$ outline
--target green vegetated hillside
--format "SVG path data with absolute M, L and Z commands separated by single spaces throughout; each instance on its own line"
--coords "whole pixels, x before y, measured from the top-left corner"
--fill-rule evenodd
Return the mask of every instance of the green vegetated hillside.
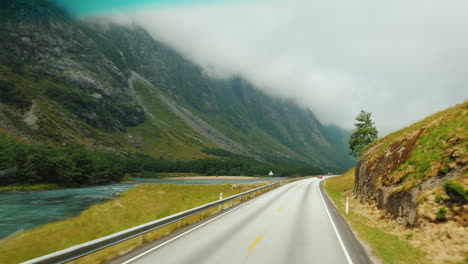
M 412 243 L 418 247 L 423 248 L 433 263 L 461 263 L 467 260 L 466 236 L 468 223 L 467 205 L 468 199 L 468 101 L 433 115 L 421 121 L 381 139 L 374 143 L 365 150 L 361 156 L 356 167 L 354 192 L 362 202 L 374 204 L 398 223 L 409 228 L 410 235 L 413 239 Z
M 260 157 L 266 161 L 277 162 L 289 162 L 293 160 L 331 168 L 352 166 L 353 161 L 349 156 L 346 142 L 347 132 L 337 127 L 325 127 L 317 120 L 311 112 L 303 109 L 291 102 L 271 97 L 256 89 L 246 81 L 239 78 L 234 78 L 227 80 L 217 80 L 206 76 L 201 69 L 162 44 L 156 41 L 143 29 L 135 27 L 127 27 L 97 23 L 92 27 L 101 31 L 101 42 L 106 43 L 121 51 L 128 68 L 136 72 L 150 83 L 161 90 L 181 107 L 208 123 L 210 127 L 191 125 L 196 130 L 215 143 L 233 152 L 254 157 Z M 224 136 L 219 137 L 218 132 Z
M 175 160 L 187 160 L 219 157 L 202 150 L 209 149 L 221 149 L 268 164 L 282 164 L 320 167 L 326 170 L 342 170 L 353 165 L 354 161 L 349 157 L 346 145 L 347 132 L 337 127 L 322 125 L 310 111 L 302 109 L 293 103 L 268 96 L 240 78 L 221 80 L 210 78 L 201 69 L 166 46 L 153 39 L 145 30 L 134 26 L 128 27 L 100 21 L 76 21 L 49 1 L 41 0 L 27 0 L 19 1 L 7 0 L 1 2 L 0 39 L 0 128 L 29 142 L 54 145 L 83 144 L 90 149 L 123 153 L 140 152 L 154 157 Z

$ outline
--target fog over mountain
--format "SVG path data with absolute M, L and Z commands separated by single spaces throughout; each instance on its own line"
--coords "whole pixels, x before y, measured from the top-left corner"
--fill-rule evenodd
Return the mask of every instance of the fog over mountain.
M 467 99 L 468 67 L 468 24 L 465 16 L 468 12 L 468 2 L 459 0 L 447 2 L 433 0 L 421 2 L 394 1 L 383 3 L 368 0 L 336 1 L 325 1 L 279 0 L 275 1 L 227 1 L 219 3 L 198 1 L 171 4 L 166 1 L 136 1 L 134 5 L 122 5 L 118 8 L 101 8 L 90 15 L 81 14 L 86 20 L 90 17 L 106 17 L 119 22 L 129 24 L 135 23 L 145 28 L 157 39 L 169 45 L 203 67 L 207 74 L 221 78 L 233 76 L 241 76 L 269 94 L 293 99 L 301 105 L 311 109 L 322 122 L 335 124 L 349 129 L 353 127 L 355 115 L 362 109 L 372 112 L 381 136 L 403 127 L 432 113 Z

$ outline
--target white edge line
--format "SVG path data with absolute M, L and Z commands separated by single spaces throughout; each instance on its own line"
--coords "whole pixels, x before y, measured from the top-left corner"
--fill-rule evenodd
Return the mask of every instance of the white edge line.
M 353 264 L 353 261 L 352 261 L 348 252 L 338 231 L 334 222 L 330 214 L 326 204 L 324 200 L 323 195 L 320 189 L 320 187 L 318 184 L 318 189 L 320 193 L 321 198 L 324 205 L 329 218 L 334 230 L 336 234 L 340 244 L 342 248 L 346 258 L 349 264 Z M 319 183 L 320 185 L 320 182 Z
M 171 239 L 152 248 L 120 264 L 127 264 L 151 252 L 175 240 L 199 228 L 221 217 L 238 209 L 254 201 L 263 196 L 257 196 L 251 200 L 244 203 L 222 214 L 203 223 L 179 235 Z

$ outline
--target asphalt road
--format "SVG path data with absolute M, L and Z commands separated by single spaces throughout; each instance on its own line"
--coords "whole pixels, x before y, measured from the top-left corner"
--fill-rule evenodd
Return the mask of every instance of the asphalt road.
M 253 263 L 260 264 L 289 263 L 351 264 L 371 263 L 365 252 L 345 223 L 332 207 L 326 197 L 322 197 L 319 187 L 319 179 L 314 178 L 291 183 L 278 188 L 207 221 L 200 225 L 187 229 L 170 239 L 136 251 L 112 263 L 213 263 L 220 264 L 237 263 Z

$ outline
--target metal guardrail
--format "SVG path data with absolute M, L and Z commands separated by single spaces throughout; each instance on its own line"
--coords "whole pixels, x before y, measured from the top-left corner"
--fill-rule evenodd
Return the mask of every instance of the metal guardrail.
M 98 251 L 119 243 L 149 232 L 199 213 L 225 203 L 277 185 L 279 185 L 289 180 L 284 180 L 251 190 L 220 200 L 205 204 L 201 206 L 194 208 L 172 215 L 125 230 L 100 238 L 49 254 L 22 263 L 24 264 L 52 264 L 65 263 L 85 256 Z

